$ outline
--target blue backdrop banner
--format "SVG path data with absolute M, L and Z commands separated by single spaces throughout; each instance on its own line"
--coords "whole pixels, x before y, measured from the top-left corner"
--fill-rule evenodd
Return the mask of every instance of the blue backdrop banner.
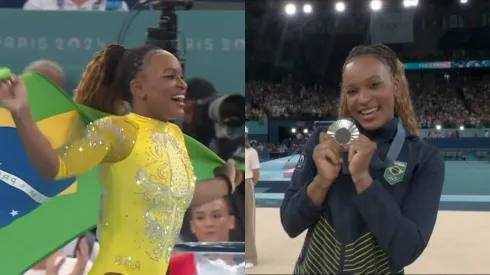
M 37 59 L 49 59 L 62 65 L 67 77 L 67 90 L 74 89 L 86 65 L 95 53 L 111 43 L 115 43 L 120 29 L 128 13 L 120 12 L 108 12 L 30 11 L 3 9 L 0 12 L 0 66 L 10 67 L 17 73 L 21 73 L 25 66 Z M 245 42 L 244 38 L 245 20 L 243 11 L 191 11 L 178 12 L 179 34 L 179 47 L 184 52 L 187 60 L 186 69 L 186 78 L 195 77 L 203 77 L 212 82 L 221 94 L 237 93 L 244 94 L 245 88 Z M 136 17 L 128 31 L 124 45 L 129 47 L 143 45 L 146 39 L 145 35 L 147 27 L 154 27 L 158 26 L 160 11 L 143 11 Z

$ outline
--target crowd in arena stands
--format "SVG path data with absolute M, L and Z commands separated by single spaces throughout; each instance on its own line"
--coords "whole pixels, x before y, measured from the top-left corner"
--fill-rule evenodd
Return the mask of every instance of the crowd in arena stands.
M 295 154 L 302 151 L 304 144 L 306 140 L 307 136 L 303 136 L 299 138 L 287 138 L 283 140 L 279 143 L 266 142 L 262 142 L 251 140 L 250 143 L 253 148 L 258 151 L 261 161 L 266 161 L 270 159 L 274 159 L 278 158 L 285 157 Z M 457 138 L 462 136 L 461 131 L 455 130 L 449 130 L 441 128 L 442 129 L 435 129 L 431 131 L 423 132 L 420 137 L 425 139 L 434 138 Z M 471 135 L 466 137 L 483 137 L 488 138 L 490 137 L 490 133 L 488 130 L 484 130 L 481 136 L 477 131 Z
M 247 99 L 246 108 L 246 115 L 249 120 L 259 120 L 268 117 L 288 119 L 317 119 L 335 116 L 336 108 L 338 101 L 335 91 L 319 85 L 307 87 L 300 84 L 292 84 L 285 82 L 278 84 L 271 84 L 264 82 L 258 82 L 254 81 L 246 84 L 246 95 Z
M 431 73 L 411 72 L 407 75 L 411 88 L 414 106 L 419 123 L 419 128 L 433 128 L 439 125 L 445 128 L 456 128 L 462 125 L 473 128 L 490 126 L 490 75 L 474 75 L 460 74 L 456 70 L 447 72 Z M 261 81 L 252 81 L 246 84 L 246 116 L 248 120 L 285 119 L 313 120 L 335 118 L 338 107 L 339 87 L 330 88 L 318 85 L 308 86 L 300 84 L 291 84 L 287 80 L 279 84 L 274 84 Z
M 286 138 L 280 144 L 276 144 L 271 142 L 259 142 L 252 140 L 250 143 L 253 148 L 259 153 L 259 157 L 261 161 L 289 156 L 296 153 L 301 152 L 304 145 L 306 139 L 302 138 L 296 139 L 298 138 Z
M 368 43 L 369 22 L 370 18 L 361 14 L 352 21 L 350 17 L 327 20 L 328 14 L 323 15 L 319 13 L 306 21 L 299 20 L 297 24 L 292 24 L 278 13 L 261 13 L 257 12 L 256 16 L 247 17 L 246 37 L 254 37 L 247 45 L 247 56 L 246 115 L 249 120 L 286 119 L 304 120 L 333 119 L 337 114 L 341 68 L 349 49 L 357 45 Z M 487 68 L 470 69 L 407 71 L 416 113 L 421 128 L 433 128 L 437 125 L 447 128 L 457 128 L 462 125 L 468 128 L 490 126 L 489 78 L 490 74 Z M 462 37 L 456 27 L 439 38 L 449 40 L 443 46 L 428 51 L 424 43 L 394 44 L 389 45 L 403 62 L 421 62 L 479 60 L 484 60 L 490 57 L 487 47 L 464 42 L 456 43 Z M 414 36 L 421 41 L 435 30 L 446 33 L 447 26 L 432 26 L 424 28 L 415 28 Z M 294 81 L 278 81 L 278 76 L 291 74 Z M 421 13 L 415 20 L 419 22 L 432 22 Z M 465 40 L 474 39 L 474 33 L 466 32 Z M 274 2 L 278 7 L 283 4 Z

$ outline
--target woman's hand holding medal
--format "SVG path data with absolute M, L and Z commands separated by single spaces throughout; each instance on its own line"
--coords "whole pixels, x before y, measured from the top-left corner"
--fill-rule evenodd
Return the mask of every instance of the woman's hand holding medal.
M 332 141 L 338 147 L 332 147 L 332 145 L 328 148 L 335 148 L 334 153 L 337 153 L 334 160 L 333 164 L 340 163 L 339 170 L 342 165 L 342 151 L 347 151 L 347 163 L 344 164 L 345 168 L 351 176 L 358 192 L 361 192 L 371 185 L 372 181 L 369 170 L 371 159 L 377 149 L 377 145 L 364 135 L 360 135 L 358 128 L 349 120 L 342 119 L 333 123 L 329 128 L 324 138 Z M 331 159 L 334 157 L 328 157 Z
M 342 160 L 341 155 L 342 147 L 337 143 L 333 137 L 326 133 L 321 132 L 319 139 L 319 144 L 315 146 L 313 153 L 313 159 L 315 164 L 318 171 L 318 175 L 321 179 L 326 185 L 331 185 L 338 176 L 341 168 Z
M 369 187 L 373 181 L 371 176 L 369 170 L 371 159 L 373 155 L 377 149 L 377 145 L 368 138 L 366 136 L 360 135 L 357 139 L 353 140 L 348 146 L 349 171 L 352 177 L 354 183 L 358 192 L 359 193 L 363 191 Z

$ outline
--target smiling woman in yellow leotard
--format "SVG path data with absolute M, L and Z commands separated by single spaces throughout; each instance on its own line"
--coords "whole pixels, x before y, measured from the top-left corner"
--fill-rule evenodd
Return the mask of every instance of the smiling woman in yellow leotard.
M 183 118 L 186 87 L 181 66 L 176 58 L 168 52 L 148 46 L 128 50 L 121 46 L 114 45 L 98 53 L 88 66 L 76 91 L 75 101 L 113 115 L 94 122 L 87 128 L 83 137 L 67 145 L 61 151 L 55 151 L 37 127 L 30 112 L 25 85 L 17 77 L 0 83 L 0 101 L 12 114 L 26 151 L 34 165 L 42 175 L 48 178 L 63 178 L 82 175 L 98 165 L 103 189 L 102 209 L 98 228 L 101 247 L 96 261 L 90 273 L 94 275 L 111 274 L 131 275 L 136 274 L 149 275 L 166 274 L 169 259 L 173 249 L 176 237 L 179 233 L 185 211 L 192 204 L 199 204 L 226 195 L 234 189 L 235 171 L 232 161 L 228 163 L 222 175 L 206 181 L 196 182 L 193 168 L 187 153 L 182 132 L 179 127 L 168 121 Z M 122 115 L 129 101 L 133 112 Z

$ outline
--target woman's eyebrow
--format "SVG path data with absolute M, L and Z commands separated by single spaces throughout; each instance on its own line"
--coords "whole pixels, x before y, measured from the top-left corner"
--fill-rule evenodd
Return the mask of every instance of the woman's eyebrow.
M 374 74 L 364 79 L 362 82 L 363 83 L 370 81 L 376 80 L 380 80 L 381 78 L 382 77 L 378 74 Z M 359 85 L 357 85 L 350 83 L 346 84 L 341 84 L 341 87 L 344 88 L 354 88 Z

